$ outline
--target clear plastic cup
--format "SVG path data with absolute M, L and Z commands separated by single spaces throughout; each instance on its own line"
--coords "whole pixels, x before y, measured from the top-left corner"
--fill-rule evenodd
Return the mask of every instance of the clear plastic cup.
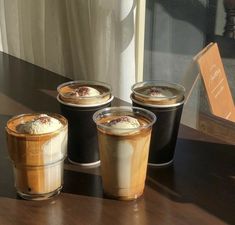
M 149 111 L 144 109 L 133 107 L 110 107 L 98 111 L 94 114 L 93 119 L 97 125 L 98 135 L 99 149 L 101 160 L 101 171 L 104 193 L 112 198 L 123 200 L 130 200 L 135 199 L 142 195 L 144 190 L 148 157 L 152 126 L 155 123 L 156 119 L 155 115 Z M 110 127 L 106 122 L 121 116 L 129 116 L 133 117 L 139 121 L 140 126 L 136 128 L 118 128 Z
M 33 200 L 37 200 L 46 199 L 54 195 L 59 194 L 63 184 L 63 165 L 67 152 L 67 137 L 68 127 L 67 120 L 62 116 L 58 114 L 48 113 L 46 114 L 57 119 L 62 123 L 62 127 L 55 131 L 43 134 L 31 134 L 19 133 L 16 128 L 21 123 L 41 114 L 34 113 L 32 114 L 23 114 L 12 118 L 7 122 L 6 131 L 8 150 L 13 166 L 15 181 L 15 186 L 18 194 L 23 198 Z
M 15 186 L 19 195 L 24 199 L 35 200 L 41 200 L 46 199 L 52 196 L 59 194 L 62 188 L 63 182 L 63 171 L 64 159 L 60 160 L 60 161 L 46 165 L 36 166 L 30 166 L 18 164 L 13 164 L 13 168 L 15 181 Z

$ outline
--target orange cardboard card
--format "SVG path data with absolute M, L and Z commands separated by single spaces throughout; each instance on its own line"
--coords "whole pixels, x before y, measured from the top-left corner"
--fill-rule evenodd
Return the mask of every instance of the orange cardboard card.
M 212 113 L 215 115 L 231 121 L 235 122 L 235 108 L 233 100 L 224 69 L 223 65 L 218 48 L 217 43 L 211 43 L 200 52 L 195 58 L 199 66 L 200 71 L 204 82 L 210 105 Z

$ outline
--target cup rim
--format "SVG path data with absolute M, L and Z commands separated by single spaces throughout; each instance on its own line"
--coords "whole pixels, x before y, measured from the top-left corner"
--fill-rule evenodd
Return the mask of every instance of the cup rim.
M 143 106 L 154 108 L 171 108 L 179 106 L 185 103 L 185 97 L 183 97 L 182 101 L 178 102 L 179 103 L 169 104 L 150 104 L 142 102 L 137 100 L 133 97 L 133 92 L 130 96 L 130 98 L 133 102 Z
M 114 130 L 131 131 L 136 131 L 141 129 L 145 129 L 150 127 L 155 123 L 157 119 L 156 115 L 152 112 L 146 109 L 138 107 L 128 106 L 116 106 L 114 107 L 107 107 L 103 109 L 101 109 L 97 111 L 93 114 L 93 120 L 96 124 L 98 126 L 107 130 Z M 115 128 L 107 126 L 108 125 L 98 124 L 97 121 L 98 115 L 105 111 L 107 112 L 115 109 L 119 110 L 121 112 L 131 112 L 135 113 L 134 110 L 137 110 L 141 112 L 144 112 L 151 117 L 152 117 L 152 121 L 151 121 L 146 125 L 141 125 L 140 127 L 134 128 Z M 143 115 L 146 119 L 146 116 L 142 114 L 142 117 Z M 147 119 L 149 119 L 148 117 Z
M 12 117 L 8 120 L 6 124 L 5 129 L 7 133 L 12 134 L 15 136 L 21 137 L 25 137 L 27 136 L 33 138 L 48 136 L 50 134 L 56 134 L 68 127 L 68 122 L 66 118 L 60 114 L 56 113 L 46 112 L 41 112 L 43 113 L 36 112 L 38 113 L 26 113 L 17 115 Z M 57 119 L 61 122 L 63 126 L 58 129 L 54 131 L 41 134 L 35 134 L 21 133 L 17 132 L 14 130 L 10 128 L 9 129 L 9 124 L 16 119 L 20 118 L 21 117 L 33 115 L 40 115 L 43 114 L 47 114 L 47 115 Z M 61 121 L 62 119 L 62 123 Z
M 136 95 L 143 97 L 150 97 L 144 94 L 138 93 L 140 92 L 135 91 L 136 86 L 143 84 L 144 87 L 144 84 L 159 84 L 159 86 L 162 85 L 167 85 L 172 86 L 178 90 L 179 90 L 183 97 L 185 93 L 185 91 L 186 91 L 184 86 L 177 83 L 161 80 L 148 80 L 144 81 L 138 82 L 132 85 L 131 88 L 132 93 L 134 93 Z M 179 97 L 181 95 L 174 95 L 170 97 L 168 97 L 169 100 Z M 157 100 L 161 100 L 166 98 L 167 97 L 151 97 Z
M 57 97 L 57 101 L 64 105 L 75 107 L 80 108 L 78 107 L 84 108 L 95 107 L 104 105 L 110 103 L 114 98 L 113 94 L 107 101 L 99 103 L 100 104 L 89 104 L 85 105 L 81 104 L 77 104 L 66 102 L 64 102 L 64 101 L 60 99 L 60 94 L 58 94 Z
M 66 98 L 68 98 L 64 96 L 64 95 L 60 93 L 60 89 L 65 86 L 69 86 L 71 84 L 75 84 L 73 85 L 80 84 L 84 84 L 89 86 L 90 85 L 98 85 L 106 87 L 109 91 L 102 94 L 98 96 L 89 96 L 69 97 L 69 100 L 70 99 L 76 100 L 77 99 L 87 99 L 87 100 L 95 98 L 102 98 L 107 95 L 112 93 L 112 86 L 107 83 L 99 81 L 91 80 L 73 80 L 75 81 L 71 81 L 65 82 L 57 86 L 57 91 L 59 94 L 60 95 Z

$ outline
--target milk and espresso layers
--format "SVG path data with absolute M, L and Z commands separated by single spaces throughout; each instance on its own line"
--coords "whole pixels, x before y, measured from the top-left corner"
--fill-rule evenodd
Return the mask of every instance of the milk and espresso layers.
M 73 81 L 65 83 L 58 86 L 58 94 L 57 98 L 60 103 L 61 112 L 67 119 L 69 124 L 68 143 L 68 158 L 70 162 L 84 166 L 93 166 L 99 164 L 100 161 L 98 149 L 97 134 L 96 126 L 92 119 L 93 114 L 98 110 L 105 107 L 110 106 L 113 97 L 111 93 L 111 87 L 107 84 L 102 82 L 94 81 Z
M 165 166 L 171 164 L 173 161 L 174 151 L 177 138 L 178 132 L 184 101 L 184 94 L 185 90 L 184 87 L 178 84 L 161 81 L 147 81 L 143 82 L 137 83 L 132 86 L 132 92 L 131 97 L 133 106 L 141 107 L 151 111 L 155 114 L 159 121 L 153 126 L 153 130 L 151 140 L 149 156 L 149 165 L 160 166 Z
M 101 169 L 103 186 L 105 194 L 114 198 L 120 199 L 122 200 L 135 199 L 142 195 L 144 188 L 146 175 L 147 163 L 151 133 L 152 125 L 155 121 L 155 117 L 152 113 L 140 108 L 122 107 L 111 107 L 99 111 L 95 113 L 93 118 L 97 125 L 98 132 L 99 148 L 101 160 Z
M 60 115 L 56 114 L 25 114 L 14 117 L 8 121 L 6 129 L 7 135 L 8 151 L 13 164 L 15 180 L 15 184 L 17 191 L 23 198 L 34 199 L 39 199 L 46 198 L 59 192 L 62 186 L 63 178 L 63 163 L 67 150 L 67 130 L 68 128 L 66 119 Z

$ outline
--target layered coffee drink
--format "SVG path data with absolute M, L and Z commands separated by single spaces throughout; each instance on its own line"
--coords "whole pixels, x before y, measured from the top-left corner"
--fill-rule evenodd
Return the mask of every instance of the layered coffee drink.
M 148 81 L 137 83 L 132 86 L 132 92 L 131 97 L 133 106 L 142 107 L 153 112 L 157 116 L 158 120 L 157 125 L 154 125 L 152 135 L 150 147 L 149 160 L 149 165 L 156 166 L 163 166 L 170 165 L 173 161 L 175 147 L 177 139 L 178 131 L 183 107 L 184 101 L 184 94 L 185 90 L 183 86 L 177 84 L 161 81 Z
M 69 126 L 68 141 L 68 155 L 69 161 L 75 164 L 86 166 L 91 166 L 98 165 L 100 161 L 98 149 L 97 132 L 96 127 L 92 119 L 93 114 L 98 110 L 105 107 L 110 106 L 113 97 L 111 93 L 111 87 L 107 84 L 102 82 L 92 81 L 72 81 L 65 83 L 61 84 L 57 89 L 59 94 L 58 94 L 57 98 L 60 103 L 61 111 L 64 116 L 68 119 Z
M 142 195 L 144 190 L 148 157 L 152 126 L 156 119 L 154 114 L 144 109 L 127 107 L 111 107 L 99 111 L 94 114 L 93 118 L 97 125 L 98 132 L 99 148 L 101 160 L 101 169 L 104 192 L 107 196 L 122 200 L 128 200 L 135 199 Z
M 67 121 L 63 116 L 56 114 L 40 114 L 34 113 L 32 114 L 25 114 L 14 117 L 8 121 L 6 128 L 8 149 L 13 165 L 15 180 L 15 186 L 19 195 L 24 198 L 36 200 L 44 199 L 59 193 L 62 187 L 63 179 L 63 162 L 66 156 L 67 148 L 67 130 L 68 128 Z

